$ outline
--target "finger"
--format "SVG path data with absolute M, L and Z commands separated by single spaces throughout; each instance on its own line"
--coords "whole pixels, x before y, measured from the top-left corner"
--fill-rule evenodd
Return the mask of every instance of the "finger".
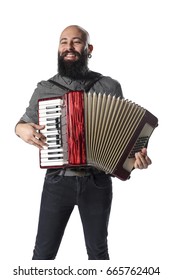
M 43 134 L 38 132 L 34 132 L 34 137 L 38 139 L 43 139 L 41 140 L 46 141 L 46 138 Z
M 146 153 L 145 154 L 141 153 L 139 153 L 139 158 L 145 169 L 146 167 L 147 169 L 148 165 L 150 165 L 152 163 L 150 158 L 148 157 Z
M 135 163 L 135 168 L 141 169 L 145 168 L 144 167 L 143 163 L 139 160 L 138 159 Z
M 27 142 L 30 144 L 35 146 L 40 149 L 42 149 L 46 146 L 49 146 L 47 144 L 39 139 L 37 139 L 37 138 L 33 136 L 31 140 Z
M 42 149 L 42 147 L 32 140 L 28 141 L 29 144 L 34 146 L 40 149 Z
M 39 125 L 32 123 L 32 126 L 37 130 L 41 130 L 45 128 L 45 125 Z
M 145 156 L 147 156 L 147 148 L 142 148 L 141 153 Z
M 141 170 L 144 169 L 143 165 L 141 163 L 137 163 L 136 166 L 136 168 Z
M 147 156 L 146 155 L 145 159 L 148 165 L 151 165 L 152 163 L 151 159 Z
M 149 167 L 148 166 L 147 161 L 146 161 L 144 156 L 143 156 L 141 152 L 139 152 L 135 154 L 136 162 L 136 164 L 137 168 L 141 169 Z
M 41 149 L 42 151 L 43 147 L 39 145 L 35 142 L 33 142 L 33 146 L 37 147 L 40 151 Z
M 42 149 L 46 146 L 48 146 L 47 142 L 46 144 L 44 140 L 43 142 L 41 139 L 34 138 L 33 142 L 39 147 Z

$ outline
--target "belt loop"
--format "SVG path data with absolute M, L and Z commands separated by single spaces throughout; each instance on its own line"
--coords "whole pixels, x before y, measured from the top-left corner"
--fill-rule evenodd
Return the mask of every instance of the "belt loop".
M 92 177 L 93 177 L 94 180 L 95 177 L 94 170 L 91 168 L 90 172 Z
M 66 170 L 64 167 L 62 170 L 62 175 L 60 175 L 64 177 Z

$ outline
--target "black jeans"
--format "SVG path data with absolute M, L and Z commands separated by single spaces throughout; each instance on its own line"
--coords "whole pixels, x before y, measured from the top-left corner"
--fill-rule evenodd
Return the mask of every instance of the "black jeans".
M 46 175 L 43 190 L 40 211 L 39 221 L 35 247 L 34 249 L 33 260 L 51 260 L 55 259 L 59 247 L 62 239 L 65 228 L 74 207 L 77 204 L 79 211 L 83 227 L 86 247 L 89 260 L 108 260 L 109 258 L 107 242 L 108 228 L 108 224 L 111 206 L 112 196 L 112 184 L 111 177 L 103 173 L 82 177 L 70 176 L 58 176 L 52 173 Z

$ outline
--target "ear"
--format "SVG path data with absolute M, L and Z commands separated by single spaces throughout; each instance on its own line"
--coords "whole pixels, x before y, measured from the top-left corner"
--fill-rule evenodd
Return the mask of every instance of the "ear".
M 89 44 L 88 45 L 88 54 L 92 53 L 93 49 L 93 45 Z

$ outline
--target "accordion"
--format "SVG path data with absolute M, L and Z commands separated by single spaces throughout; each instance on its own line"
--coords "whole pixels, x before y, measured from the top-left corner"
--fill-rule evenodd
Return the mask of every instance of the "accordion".
M 40 165 L 41 168 L 55 168 L 94 167 L 122 180 L 128 179 L 133 167 L 135 159 L 135 153 L 147 145 L 149 139 L 153 131 L 158 124 L 158 119 L 147 110 L 131 101 L 107 94 L 87 93 L 83 91 L 70 91 L 63 96 L 41 99 L 38 100 L 38 106 L 39 124 L 46 126 L 41 132 L 46 137 L 47 147 L 39 151 Z

